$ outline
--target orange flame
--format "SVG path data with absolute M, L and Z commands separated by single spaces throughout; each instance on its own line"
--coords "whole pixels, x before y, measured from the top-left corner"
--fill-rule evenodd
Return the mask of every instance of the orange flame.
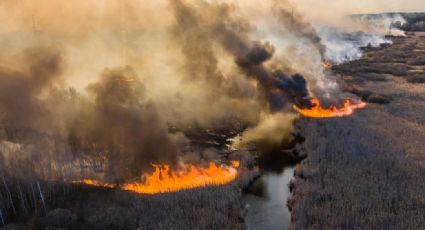
M 235 160 L 230 162 L 231 164 L 234 168 L 238 168 L 240 166 L 240 162 Z
M 101 187 L 112 188 L 116 187 L 116 184 L 112 183 L 108 183 L 95 180 L 89 179 L 84 179 L 82 180 L 72 181 L 72 183 L 82 184 L 91 185 L 89 186 Z
M 218 166 L 214 163 L 210 163 L 208 167 L 204 168 L 199 168 L 191 164 L 184 164 L 183 167 L 186 170 L 175 172 L 170 170 L 170 165 L 153 165 L 155 169 L 153 173 L 147 176 L 144 182 L 125 183 L 120 186 L 121 189 L 143 194 L 151 194 L 171 192 L 205 186 L 210 185 L 220 185 L 229 183 L 236 179 L 237 173 L 237 169 L 240 165 L 240 161 L 231 161 L 231 166 L 223 166 L 225 165 Z M 86 179 L 79 181 L 75 181 L 72 183 L 83 183 L 92 186 L 113 188 L 118 186 L 115 184 L 102 182 L 88 179 Z
M 210 163 L 207 168 L 199 168 L 190 164 L 186 165 L 187 170 L 180 172 L 174 172 L 170 171 L 170 167 L 167 165 L 162 166 L 154 165 L 155 169 L 154 173 L 146 178 L 145 183 L 128 183 L 121 186 L 125 190 L 133 191 L 139 193 L 150 194 L 170 192 L 199 187 L 210 185 L 219 185 L 226 184 L 234 180 L 237 175 L 237 169 L 233 166 L 218 166 L 214 163 Z M 239 162 L 236 163 L 231 163 L 239 166 Z
M 338 108 L 336 106 L 332 106 L 328 108 L 322 108 L 319 99 L 315 98 L 311 98 L 311 102 L 314 106 L 310 108 L 299 108 L 298 106 L 294 105 L 294 109 L 304 116 L 308 117 L 319 118 L 341 117 L 350 115 L 357 109 L 364 108 L 367 104 L 359 100 L 350 99 L 346 99 L 343 106 L 344 107 Z
M 324 59 L 322 63 L 324 68 L 327 69 L 329 69 L 333 67 L 332 63 L 328 60 L 326 59 Z

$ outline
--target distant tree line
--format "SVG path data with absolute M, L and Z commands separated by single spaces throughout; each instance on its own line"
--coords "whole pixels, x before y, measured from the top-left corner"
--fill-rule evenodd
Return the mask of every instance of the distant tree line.
M 425 31 L 425 13 L 402 13 L 401 16 L 406 19 L 406 23 L 399 25 L 394 25 L 401 29 L 407 31 Z
M 394 22 L 391 25 L 392 28 L 398 28 L 405 31 L 424 31 L 425 33 L 425 12 L 408 13 L 394 12 L 392 13 L 370 14 L 359 14 L 351 15 L 352 18 L 357 19 L 364 19 L 374 21 L 372 20 L 377 20 L 385 18 L 394 18 Z M 406 21 L 404 22 L 396 19 L 400 16 Z

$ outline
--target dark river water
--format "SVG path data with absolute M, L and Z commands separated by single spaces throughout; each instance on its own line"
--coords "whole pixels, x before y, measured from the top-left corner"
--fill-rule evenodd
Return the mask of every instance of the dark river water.
M 245 192 L 243 198 L 244 203 L 247 208 L 247 212 L 245 216 L 245 222 L 248 230 L 280 230 L 288 229 L 290 222 L 291 215 L 289 210 L 286 205 L 288 199 L 290 195 L 289 184 L 294 175 L 294 169 L 297 162 L 296 162 L 291 159 L 285 158 L 284 154 L 278 153 L 280 154 L 274 154 L 260 163 L 260 168 L 262 172 L 262 176 L 253 183 Z

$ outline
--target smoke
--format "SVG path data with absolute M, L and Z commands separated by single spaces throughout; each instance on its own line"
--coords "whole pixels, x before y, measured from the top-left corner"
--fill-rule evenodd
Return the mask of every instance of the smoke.
M 371 31 L 377 34 L 381 34 L 387 35 L 385 34 L 396 36 L 406 36 L 404 32 L 396 27 L 397 23 L 400 26 L 407 22 L 400 14 L 375 14 L 363 15 L 354 15 L 352 19 L 364 26 L 368 30 L 366 31 Z
M 142 172 L 149 171 L 152 162 L 163 164 L 175 164 L 182 147 L 185 142 L 185 138 L 180 134 L 169 134 L 167 125 L 156 109 L 155 105 L 144 98 L 145 92 L 145 87 L 130 67 L 123 68 L 107 69 L 102 73 L 99 81 L 88 86 L 88 90 L 94 101 L 92 113 L 87 120 L 92 122 L 86 123 L 84 119 L 82 124 L 73 124 L 72 127 L 79 127 L 72 132 L 72 137 L 80 142 L 86 142 L 85 145 L 94 145 L 100 151 L 108 151 L 106 156 L 109 163 L 108 173 L 122 179 L 140 176 Z
M 16 59 L 6 67 L 0 69 L 1 134 L 2 142 L 2 163 L 12 170 L 28 168 L 32 160 L 40 159 L 37 166 L 41 169 L 33 168 L 31 172 L 43 178 L 51 178 L 55 175 L 72 176 L 74 169 L 69 170 L 65 168 L 89 159 L 94 162 L 104 162 L 101 167 L 106 178 L 122 179 L 136 177 L 151 169 L 151 162 L 175 164 L 182 148 L 186 141 L 182 134 L 169 134 L 167 125 L 156 109 L 154 104 L 145 98 L 145 87 L 131 68 L 117 68 L 104 70 L 98 82 L 91 84 L 87 87 L 88 96 L 78 96 L 73 88 L 69 91 L 60 88 L 60 75 L 64 65 L 61 52 L 57 48 L 48 46 L 38 46 L 25 49 L 16 55 Z
M 359 31 L 355 32 L 351 32 L 338 29 L 334 28 L 322 27 L 318 29 L 321 37 L 327 48 L 325 54 L 325 58 L 335 64 L 339 64 L 355 60 L 361 58 L 363 54 L 362 48 L 367 47 L 378 47 L 383 44 L 390 44 L 393 42 L 381 35 L 375 34 L 370 34 Z
M 252 128 L 248 129 L 240 135 L 236 136 L 233 140 L 232 147 L 237 149 L 251 144 L 256 144 L 257 148 L 263 152 L 266 152 L 274 147 L 278 147 L 283 144 L 288 143 L 292 140 L 293 125 L 287 121 L 293 121 L 297 116 L 290 114 L 276 113 L 278 114 L 267 115 L 260 121 L 258 125 Z
M 266 109 L 273 111 L 277 111 L 283 109 L 286 105 L 297 97 L 303 97 L 307 96 L 306 82 L 302 76 L 298 75 L 288 77 L 279 69 L 274 70 L 266 67 L 265 63 L 273 57 L 275 49 L 273 45 L 268 42 L 264 42 L 253 40 L 249 37 L 250 27 L 248 22 L 240 18 L 231 17 L 232 9 L 228 4 L 213 5 L 213 4 L 204 3 L 201 9 L 186 5 L 180 1 L 173 1 L 174 10 L 178 16 L 185 16 L 178 21 L 183 22 L 182 28 L 188 27 L 192 30 L 197 27 L 192 24 L 195 21 L 202 25 L 202 36 L 195 33 L 195 37 L 199 37 L 204 38 L 208 36 L 210 41 L 217 45 L 233 58 L 234 62 L 239 69 L 246 77 L 246 82 L 255 81 L 256 87 L 260 94 L 260 100 L 264 98 Z M 210 74 L 208 76 L 214 79 L 221 79 L 220 74 L 213 74 L 217 72 L 214 66 L 214 58 L 208 48 L 208 45 L 201 43 L 204 50 L 202 54 L 207 54 L 209 62 L 208 69 Z M 196 11 L 202 11 L 208 18 L 201 17 L 201 12 Z M 205 66 L 200 63 L 199 66 Z M 229 81 L 233 81 L 230 77 Z M 193 30 L 191 35 L 194 35 Z M 214 44 L 209 44 L 210 47 Z
M 279 20 L 283 25 L 288 32 L 292 33 L 295 37 L 303 39 L 307 39 L 315 48 L 320 54 L 323 59 L 326 48 L 321 41 L 322 40 L 319 36 L 312 24 L 306 21 L 303 17 L 294 7 L 289 1 L 285 0 L 276 1 L 273 7 L 274 13 L 278 16 Z
M 33 159 L 40 159 L 39 167 L 30 167 L 33 174 L 43 178 L 66 178 L 91 176 L 106 179 L 124 180 L 137 177 L 152 169 L 151 163 L 176 165 L 179 161 L 191 158 L 185 150 L 188 142 L 182 133 L 169 133 L 169 126 L 177 126 L 180 131 L 194 124 L 201 127 L 222 127 L 235 121 L 244 126 L 255 126 L 260 120 L 260 114 L 271 114 L 285 117 L 279 121 L 289 125 L 294 117 L 281 115 L 291 110 L 291 103 L 309 95 L 308 83 L 314 84 L 314 76 L 305 77 L 289 66 L 280 56 L 282 51 L 269 41 L 256 36 L 256 25 L 245 15 L 237 13 L 243 9 L 229 3 L 188 2 L 173 0 L 168 5 L 162 2 L 141 6 L 134 1 L 122 3 L 90 3 L 78 1 L 65 5 L 56 1 L 48 1 L 42 5 L 27 1 L 17 3 L 12 1 L 4 2 L 1 8 L 3 13 L 8 6 L 10 22 L 4 23 L 3 38 L 0 43 L 5 49 L 2 59 L 12 59 L 15 63 L 6 63 L 7 67 L 1 69 L 0 83 L 2 108 L 1 119 L 3 125 L 2 140 L 19 148 L 5 148 L 3 154 L 8 156 L 7 164 L 13 159 L 15 168 L 25 167 Z M 321 42 L 310 25 L 298 19 L 287 25 L 286 31 L 309 42 L 321 54 L 323 50 L 317 45 Z M 148 12 L 158 7 L 166 9 L 164 18 Z M 50 44 L 53 40 L 58 45 L 39 48 L 37 44 Z M 282 10 L 276 20 L 284 22 L 286 16 Z M 147 15 L 149 23 L 142 20 L 140 15 Z M 15 37 L 17 42 L 9 45 Z M 32 47 L 24 51 L 22 47 Z
M 37 46 L 26 49 L 16 55 L 12 61 L 2 63 L 8 65 L 0 67 L 0 101 L 1 105 L 0 114 L 1 121 L 4 126 L 11 127 L 21 127 L 23 128 L 32 127 L 44 130 L 48 129 L 49 124 L 44 121 L 44 117 L 49 115 L 48 111 L 44 109 L 39 99 L 43 93 L 59 81 L 59 77 L 63 69 L 63 59 L 60 53 L 56 48 L 47 46 Z
M 350 25 L 350 19 L 346 16 L 356 14 L 375 14 L 389 12 L 417 12 L 424 11 L 425 7 L 420 0 L 408 0 L 404 1 L 400 0 L 377 0 L 373 1 L 365 0 L 354 1 L 344 0 L 330 2 L 325 0 L 307 0 L 299 1 L 291 0 L 291 3 L 305 16 L 308 21 L 324 25 L 330 25 L 328 26 L 338 27 L 338 25 L 345 26 Z
M 178 0 L 141 2 L 136 0 L 116 1 L 88 1 L 78 0 L 66 3 L 53 0 L 46 0 L 41 4 L 32 0 L 2 1 L 0 5 L 0 45 L 2 49 L 0 73 L 1 130 L 0 134 L 2 146 L 0 161 L 10 169 L 25 168 L 42 178 L 67 178 L 79 175 L 121 180 L 137 177 L 151 170 L 151 163 L 176 165 L 180 161 L 198 158 L 186 150 L 190 143 L 183 134 L 169 131 L 170 126 L 184 132 L 188 127 L 213 128 L 228 128 L 236 124 L 242 127 L 250 127 L 238 145 L 254 142 L 274 145 L 287 139 L 293 121 L 292 103 L 301 101 L 306 97 L 334 98 L 340 94 L 338 85 L 324 70 L 322 62 L 325 57 L 339 63 L 359 57 L 359 46 L 373 43 L 376 39 L 361 34 L 352 41 L 338 31 L 326 31 L 311 21 L 312 13 L 288 1 L 268 1 L 260 2 Z M 203 151 L 197 155 L 209 160 L 220 157 Z M 38 160 L 39 166 L 35 168 L 34 159 Z
M 363 53 L 361 47 L 378 47 L 382 44 L 387 43 L 393 43 L 388 39 L 384 35 L 405 36 L 404 33 L 393 25 L 402 24 L 406 21 L 400 15 L 395 13 L 387 14 L 376 14 L 384 12 L 399 12 L 403 9 L 419 4 L 417 1 L 413 0 L 408 3 L 396 0 L 388 2 L 378 1 L 371 2 L 369 1 L 358 1 L 354 2 L 342 1 L 335 2 L 321 1 L 291 1 L 294 7 L 309 21 L 313 22 L 313 26 L 316 30 L 323 44 L 326 48 L 324 57 L 334 63 L 338 64 L 360 58 Z M 320 7 L 321 10 L 316 10 Z

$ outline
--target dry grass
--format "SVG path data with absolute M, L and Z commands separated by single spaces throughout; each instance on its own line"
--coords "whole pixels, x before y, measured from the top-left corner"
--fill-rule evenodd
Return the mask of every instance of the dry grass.
M 5 220 L 9 222 L 11 226 L 19 226 L 25 229 L 44 229 L 53 228 L 76 229 L 179 229 L 242 229 L 244 225 L 241 213 L 241 189 L 235 184 L 206 187 L 174 193 L 151 195 L 140 195 L 118 190 L 72 185 L 42 184 L 41 189 L 45 199 L 45 209 L 36 189 L 36 195 L 32 197 L 30 192 L 27 198 L 35 198 L 37 202 L 34 207 L 26 203 L 27 213 L 23 208 L 19 191 L 14 186 L 9 186 L 18 215 L 14 214 L 12 209 L 2 208 Z M 0 186 L 0 192 L 5 192 L 5 188 Z M 53 187 L 57 188 L 53 192 Z
M 425 229 L 425 185 L 424 181 L 425 169 L 425 112 L 425 89 L 418 84 L 411 84 L 422 82 L 423 77 L 408 70 L 416 68 L 411 61 L 417 59 L 416 47 L 425 45 L 425 40 L 422 36 L 396 40 L 394 45 L 376 53 L 368 58 L 334 67 L 335 71 L 342 75 L 350 75 L 348 84 L 355 84 L 347 87 L 367 101 L 379 104 L 369 104 L 365 109 L 358 111 L 351 117 L 323 120 L 301 119 L 298 125 L 301 134 L 306 136 L 305 147 L 310 155 L 297 169 L 296 179 L 292 184 L 294 195 L 287 204 L 293 208 L 293 229 Z M 375 74 L 393 74 L 385 81 L 373 81 Z M 391 103 L 384 104 L 388 98 Z
M 37 180 L 34 171 L 34 167 L 45 167 L 43 165 L 28 161 L 34 158 L 19 158 L 10 166 L 0 153 L 0 228 L 5 225 L 9 228 L 36 229 L 60 228 L 71 229 L 185 229 L 191 228 L 204 229 L 242 229 L 244 225 L 242 216 L 241 193 L 242 187 L 246 186 L 256 175 L 247 172 L 235 182 L 229 185 L 204 187 L 175 193 L 152 195 L 140 195 L 113 189 L 97 188 Z M 199 135 L 191 138 L 198 141 L 199 148 L 223 146 L 226 140 L 223 136 L 211 132 L 207 133 L 194 130 Z M 13 137 L 19 140 L 35 136 L 39 139 L 45 137 L 39 134 L 21 131 L 14 133 Z M 250 157 L 238 152 L 234 152 L 231 154 L 242 154 L 241 159 L 244 165 L 249 163 Z M 219 144 L 212 146 L 208 145 L 210 139 L 214 140 Z M 40 140 L 39 145 L 44 144 Z
M 294 194 L 296 201 L 293 206 L 294 229 L 407 229 L 424 229 L 425 223 L 423 216 L 425 212 L 425 186 L 423 179 L 425 168 L 413 159 L 406 158 L 402 151 L 409 146 L 395 146 L 391 139 L 373 130 L 373 126 L 368 128 L 367 120 L 361 121 L 362 118 L 355 118 L 344 121 L 304 121 L 303 126 L 308 127 L 302 132 L 308 134 L 306 145 L 310 154 L 301 167 L 297 168 Z
M 407 81 L 410 83 L 425 83 L 425 74 L 419 74 L 417 75 L 409 76 L 406 78 L 406 82 Z

